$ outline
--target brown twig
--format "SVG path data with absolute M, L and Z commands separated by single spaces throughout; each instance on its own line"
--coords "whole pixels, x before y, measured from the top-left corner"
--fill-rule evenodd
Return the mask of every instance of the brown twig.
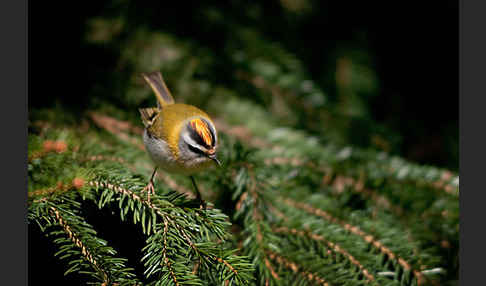
M 273 266 L 269 260 L 265 257 L 264 256 L 264 261 L 265 265 L 270 271 L 271 275 L 275 278 L 273 279 L 279 280 L 280 278 L 279 276 L 274 269 Z
M 163 246 L 162 252 L 163 256 L 163 261 L 164 265 L 167 265 L 169 272 L 172 278 L 172 279 L 176 285 L 179 285 L 177 281 L 177 278 L 174 272 L 171 264 L 168 258 L 167 253 L 167 240 L 168 226 L 168 222 L 163 216 L 164 225 Z
M 51 195 L 56 193 L 61 194 L 59 193 L 64 193 L 74 188 L 76 189 L 80 189 L 84 184 L 84 180 L 80 178 L 74 178 L 72 182 L 70 183 L 66 183 L 59 181 L 56 186 L 51 187 L 46 189 L 40 189 L 29 192 L 28 193 L 28 198 L 31 198 L 35 196 L 46 196 Z
M 84 160 L 89 161 L 110 161 L 117 162 L 123 164 L 127 163 L 126 162 L 123 158 L 119 157 L 112 156 L 98 155 L 93 155 L 84 159 Z
M 130 136 L 126 132 L 131 132 L 135 134 L 140 135 L 144 132 L 140 127 L 133 126 L 130 122 L 126 121 L 119 120 L 112 117 L 94 112 L 89 112 L 88 114 L 95 124 L 100 127 L 106 130 L 116 136 L 123 141 L 128 142 L 136 146 L 141 150 L 145 150 L 144 145 L 138 140 Z
M 236 204 L 236 208 L 235 206 L 236 211 L 239 211 L 241 208 L 244 202 L 247 198 L 248 194 L 248 192 L 243 192 L 243 193 L 240 197 Z
M 219 257 L 216 257 L 215 255 L 214 260 L 215 260 L 220 263 L 222 263 L 236 275 L 238 274 L 238 272 L 230 263 L 223 259 Z
M 103 127 L 111 132 L 115 133 L 120 131 L 124 131 L 133 133 L 139 135 L 143 134 L 143 128 L 136 126 L 134 126 L 131 122 L 118 119 L 112 117 L 107 115 L 101 114 L 97 112 L 88 112 L 88 114 L 94 122 L 98 125 Z

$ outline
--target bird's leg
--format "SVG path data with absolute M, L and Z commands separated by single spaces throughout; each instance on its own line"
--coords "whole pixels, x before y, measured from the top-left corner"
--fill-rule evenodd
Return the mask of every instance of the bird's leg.
M 153 180 L 156 174 L 157 170 L 158 167 L 155 167 L 150 179 L 149 183 L 144 188 L 142 191 L 142 192 L 147 191 L 147 199 L 150 204 L 150 195 L 155 195 L 155 191 L 154 184 Z
M 203 200 L 202 199 L 201 195 L 194 178 L 193 176 L 190 176 L 191 180 L 196 192 L 197 199 L 199 202 L 201 207 L 203 207 L 205 211 L 207 206 L 205 201 Z

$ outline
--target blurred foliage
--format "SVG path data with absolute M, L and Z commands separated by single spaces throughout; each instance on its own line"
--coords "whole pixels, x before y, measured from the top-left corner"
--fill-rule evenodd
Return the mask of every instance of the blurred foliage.
M 184 2 L 167 4 L 116 0 L 78 6 L 69 13 L 52 13 L 50 4 L 32 3 L 30 76 L 29 113 L 29 157 L 36 156 L 46 140 L 69 142 L 68 147 L 86 146 L 79 151 L 32 161 L 29 165 L 29 191 L 55 186 L 60 181 L 69 182 L 94 166 L 75 163 L 71 168 L 62 168 L 62 164 L 71 164 L 74 157 L 93 155 L 114 156 L 135 165 L 135 170 L 123 174 L 94 173 L 109 181 L 126 181 L 138 188 L 140 174 L 149 175 L 146 156 L 133 150 L 135 146 L 105 132 L 92 118 L 92 111 L 141 127 L 137 108 L 155 105 L 155 98 L 140 76 L 141 72 L 160 70 L 177 101 L 195 105 L 205 110 L 223 126 L 221 150 L 226 166 L 217 176 L 201 175 L 208 189 L 214 189 L 215 206 L 231 219 L 233 236 L 220 254 L 243 268 L 242 276 L 231 277 L 237 284 L 248 279 L 246 261 L 230 251 L 245 243 L 241 254 L 252 259 L 257 284 L 278 283 L 275 275 L 306 284 L 310 277 L 325 277 L 333 285 L 360 285 L 366 281 L 362 268 L 369 269 L 380 284 L 409 285 L 420 282 L 413 272 L 438 267 L 446 271 L 445 275 L 430 274 L 436 283 L 453 285 L 457 279 L 458 219 L 458 138 L 457 77 L 452 59 L 458 54 L 445 44 L 457 41 L 445 26 L 429 37 L 440 40 L 436 46 L 423 46 L 430 34 L 421 11 L 413 23 L 401 23 L 417 10 L 412 2 L 399 13 L 395 10 L 385 15 L 376 11 L 390 7 L 377 4 L 336 3 L 310 0 Z M 81 230 L 107 227 L 101 236 L 123 249 L 127 245 L 113 237 L 113 222 L 108 220 L 98 225 L 90 220 L 91 213 L 113 214 L 113 205 L 106 210 L 91 208 L 85 202 L 79 217 L 66 214 Z M 107 262 L 117 264 L 120 281 L 134 281 L 135 274 L 164 271 L 149 264 L 129 269 L 110 247 L 102 248 L 105 240 L 89 236 L 88 240 L 99 253 L 110 252 Z M 140 249 L 163 241 L 163 226 L 152 224 L 157 235 L 138 238 Z M 350 251 L 361 264 L 360 268 L 341 252 L 325 255 L 336 248 L 322 243 L 323 237 Z M 366 243 L 338 220 L 347 222 L 378 238 L 377 242 Z M 178 243 L 171 256 L 189 282 L 193 277 L 176 250 L 185 248 Z M 381 242 L 410 263 L 410 269 L 399 263 L 382 248 L 372 248 Z M 450 1 L 425 7 L 454 14 L 457 7 Z M 333 225 L 309 214 L 318 209 L 333 213 Z M 161 198 L 178 206 L 186 204 L 173 198 L 165 187 L 160 192 Z M 252 175 L 269 183 L 251 194 Z M 37 219 L 49 216 L 49 205 L 35 205 Z M 67 197 L 66 208 L 78 209 L 77 197 Z M 226 280 L 202 273 L 197 282 Z M 94 204 L 109 204 L 110 198 L 93 195 Z M 138 254 L 120 252 L 130 261 L 140 262 Z M 268 210 L 270 205 L 288 219 L 283 221 Z M 70 32 L 59 36 L 58 25 L 66 25 Z M 263 165 L 269 160 L 286 161 L 273 166 Z M 102 271 L 94 271 L 91 276 L 103 280 Z M 121 168 L 103 162 L 98 168 Z M 183 178 L 173 177 L 182 185 L 186 184 Z M 254 169 L 241 166 L 242 162 L 253 165 Z M 193 259 L 198 256 L 196 251 L 188 254 Z M 215 253 L 215 248 L 210 244 L 208 251 Z M 255 218 L 255 210 L 263 213 Z
M 423 163 L 438 165 L 458 171 L 458 156 L 457 61 L 452 60 L 457 54 L 457 3 L 449 1 L 424 5 L 418 12 L 413 3 L 402 5 L 399 11 L 387 5 L 341 1 L 337 3 L 322 1 L 264 1 L 260 2 L 234 1 L 213 1 L 181 3 L 142 3 L 119 0 L 93 4 L 83 4 L 69 14 L 55 14 L 53 20 L 46 19 L 52 6 L 33 3 L 33 19 L 45 19 L 31 27 L 36 49 L 32 51 L 31 73 L 37 75 L 54 63 L 59 63 L 55 70 L 74 70 L 83 76 L 74 78 L 72 73 L 57 72 L 56 88 L 49 87 L 51 82 L 42 76 L 31 77 L 33 90 L 49 90 L 49 95 L 33 95 L 29 100 L 30 106 L 50 106 L 57 98 L 70 107 L 85 108 L 104 100 L 130 110 L 151 100 L 137 73 L 160 68 L 174 91 L 184 100 L 189 99 L 198 103 L 208 102 L 212 94 L 211 84 L 221 85 L 270 109 L 287 123 L 313 133 L 331 137 L 334 141 L 383 150 Z M 64 23 L 70 32 L 59 39 L 56 33 L 58 23 Z M 429 23 L 425 11 L 433 11 L 439 18 Z M 194 98 L 194 87 L 205 92 Z M 263 80 L 265 88 L 254 84 Z M 39 43 L 53 43 L 46 47 Z M 387 8 L 391 8 L 390 13 L 383 13 Z M 414 15 L 414 21 L 410 22 L 410 15 Z M 69 61 L 62 65 L 64 58 Z

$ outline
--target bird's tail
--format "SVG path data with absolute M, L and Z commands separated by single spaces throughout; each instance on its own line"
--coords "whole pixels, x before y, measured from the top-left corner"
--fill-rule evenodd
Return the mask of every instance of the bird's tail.
M 148 73 L 142 73 L 142 75 L 147 82 L 151 87 L 155 94 L 157 98 L 157 104 L 160 109 L 167 105 L 174 104 L 174 100 L 164 81 L 162 76 L 159 71 L 155 71 Z

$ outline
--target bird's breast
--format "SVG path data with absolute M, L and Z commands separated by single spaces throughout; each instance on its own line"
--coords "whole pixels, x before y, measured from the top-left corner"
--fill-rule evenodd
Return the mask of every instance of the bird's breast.
M 162 139 L 157 138 L 148 134 L 147 130 L 145 130 L 143 135 L 143 139 L 146 150 L 150 157 L 154 162 L 158 166 L 162 169 L 168 172 L 172 173 L 176 173 L 190 175 L 198 172 L 210 167 L 213 162 L 206 158 L 201 158 L 190 160 L 185 161 L 183 157 L 176 157 L 166 141 Z

